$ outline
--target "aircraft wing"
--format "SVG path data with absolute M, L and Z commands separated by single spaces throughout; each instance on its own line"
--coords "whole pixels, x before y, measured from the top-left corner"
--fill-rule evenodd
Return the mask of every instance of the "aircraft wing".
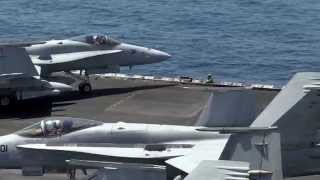
M 45 41 L 32 41 L 28 42 L 4 42 L 0 43 L 0 46 L 15 47 L 25 47 L 37 44 L 43 44 L 47 42 Z
M 169 145 L 160 145 L 164 147 L 160 147 L 159 145 L 137 145 L 139 144 L 131 145 L 107 144 L 88 144 L 82 145 L 78 144 L 61 144 L 63 145 L 57 144 L 53 145 L 47 144 L 28 144 L 24 145 L 19 145 L 18 148 L 32 150 L 36 151 L 57 152 L 62 152 L 71 153 L 69 152 L 101 156 L 116 157 L 120 158 L 141 159 L 167 159 L 187 154 L 192 150 L 191 146 L 185 147 L 186 145 L 171 144 Z
M 22 73 L 12 73 L 10 74 L 0 74 L 0 79 L 2 80 L 3 79 L 7 79 L 5 80 L 9 79 L 7 80 L 12 79 L 22 77 L 25 75 Z
M 186 176 L 184 180 L 209 180 L 207 179 L 214 180 L 226 180 L 235 179 L 248 180 L 249 178 L 249 163 L 245 162 L 237 161 L 211 160 L 204 160 L 193 170 Z
M 165 167 L 163 166 L 151 164 L 139 163 L 131 163 L 113 162 L 100 161 L 82 160 L 72 159 L 66 161 L 69 165 L 78 167 L 91 168 L 97 168 L 95 169 L 104 168 L 108 168 L 127 169 L 138 169 L 136 170 L 143 169 L 164 169 Z
M 71 159 L 66 161 L 69 165 L 87 168 L 95 168 L 99 169 L 103 168 L 132 169 L 147 169 L 160 168 L 147 162 L 154 163 L 154 160 L 159 160 L 158 163 L 165 163 L 170 165 L 187 173 L 190 180 L 195 179 L 199 180 L 209 176 L 213 176 L 215 174 L 220 176 L 215 180 L 221 180 L 226 179 L 229 177 L 242 175 L 247 177 L 248 167 L 249 165 L 240 162 L 226 161 L 219 161 L 220 157 L 223 152 L 230 137 L 230 134 L 226 134 L 220 138 L 193 142 L 183 142 L 186 144 L 166 144 L 140 145 L 136 144 L 132 145 L 128 145 L 110 144 L 102 146 L 92 145 L 88 144 L 84 145 L 66 144 L 62 145 L 56 144 L 29 144 L 16 146 L 18 149 L 25 150 L 37 153 L 45 153 L 50 156 L 50 152 L 54 152 L 67 153 L 70 158 Z M 78 160 L 72 159 L 72 154 L 77 155 L 80 153 L 84 155 L 92 155 L 110 157 L 113 162 L 103 162 L 88 160 Z M 134 160 L 143 160 L 141 162 L 147 164 L 131 163 L 129 162 L 137 162 Z M 145 161 L 149 159 L 153 161 Z M 208 170 L 212 167 L 212 171 Z
M 112 55 L 118 54 L 122 52 L 122 50 L 100 50 L 96 51 L 92 51 L 78 52 L 68 53 L 58 54 L 54 54 L 46 56 L 31 56 L 32 62 L 37 65 L 44 65 L 57 64 L 69 62 L 79 61 L 86 60 L 93 57 L 97 57 L 101 56 Z
M 90 155 L 103 156 L 120 158 L 133 159 L 161 159 L 165 160 L 190 154 L 194 156 L 188 156 L 189 158 L 198 158 L 193 160 L 188 167 L 194 167 L 198 163 L 200 159 L 218 159 L 223 150 L 225 145 L 229 138 L 229 135 L 226 135 L 219 139 L 207 140 L 196 142 L 168 144 L 133 144 L 129 145 L 123 144 L 124 145 L 114 144 L 30 144 L 20 145 L 16 147 L 23 150 L 30 150 L 38 152 L 53 152 L 78 153 Z M 180 162 L 181 161 L 176 160 L 178 167 Z M 206 150 L 210 147 L 211 151 Z
M 7 84 L 7 85 L 14 82 L 19 83 L 23 83 L 31 79 L 36 79 L 39 77 L 37 76 L 29 76 L 23 73 L 14 73 L 10 74 L 0 74 L 0 84 Z

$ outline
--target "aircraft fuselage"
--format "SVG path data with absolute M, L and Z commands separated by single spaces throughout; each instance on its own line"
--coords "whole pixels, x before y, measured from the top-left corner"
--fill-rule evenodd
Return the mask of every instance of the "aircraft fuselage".
M 111 66 L 131 66 L 155 63 L 163 61 L 169 58 L 171 56 L 164 52 L 157 50 L 140 46 L 129 44 L 123 43 L 108 45 L 110 44 L 91 44 L 70 40 L 52 40 L 42 44 L 36 44 L 25 48 L 35 64 L 41 66 L 47 73 L 53 72 L 73 70 L 103 69 L 106 69 Z M 56 63 L 54 59 L 54 55 L 64 54 L 67 56 L 72 56 L 72 53 L 82 52 L 97 51 L 105 51 L 108 50 L 118 50 L 122 52 L 118 53 L 96 56 L 91 56 L 93 57 L 83 59 L 68 61 L 61 63 Z
M 39 144 L 56 145 L 73 144 L 79 146 L 88 146 L 92 147 L 99 146 L 127 146 L 140 145 L 146 148 L 158 148 L 153 151 L 166 151 L 166 148 L 179 145 L 182 148 L 191 148 L 195 142 L 203 141 L 213 139 L 218 139 L 226 136 L 215 132 L 201 132 L 196 130 L 197 127 L 184 126 L 164 125 L 130 124 L 132 123 L 119 123 L 111 124 L 107 123 L 102 125 L 81 130 L 76 131 L 68 134 L 52 136 L 32 137 L 26 137 L 19 135 L 19 133 L 12 134 L 0 137 L 0 168 L 8 168 L 19 169 L 25 167 L 62 168 L 68 167 L 66 160 L 74 159 L 114 161 L 150 163 L 160 164 L 168 158 L 161 158 L 157 159 L 151 158 L 123 158 L 119 157 L 90 155 L 81 153 L 65 153 L 53 151 L 43 151 L 24 150 L 17 148 L 17 146 L 27 144 Z M 145 146 L 150 145 L 150 147 Z

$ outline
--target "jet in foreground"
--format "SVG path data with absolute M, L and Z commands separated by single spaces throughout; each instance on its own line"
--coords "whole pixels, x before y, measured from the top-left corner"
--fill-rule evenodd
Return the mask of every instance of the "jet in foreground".
M 80 75 L 84 72 L 85 76 L 78 76 L 73 74 L 75 79 L 81 80 L 79 87 L 80 92 L 90 92 L 92 88 L 89 81 L 88 75 L 92 74 L 111 73 L 116 73 L 120 71 L 120 66 L 127 66 L 132 67 L 137 65 L 141 65 L 161 62 L 169 58 L 171 56 L 164 52 L 157 50 L 120 42 L 120 41 L 114 39 L 109 36 L 96 34 L 85 35 L 62 40 L 52 40 L 40 43 L 41 44 L 35 44 L 25 47 L 31 58 L 34 64 L 41 67 L 41 77 L 49 77 L 51 73 L 60 71 L 69 72 L 76 70 L 80 70 Z
M 320 73 L 298 73 L 274 99 L 249 127 L 223 127 L 223 121 L 218 123 L 222 127 L 213 127 L 215 119 L 211 119 L 212 105 L 214 94 L 210 97 L 207 105 L 197 122 L 196 126 L 157 125 L 126 123 L 122 122 L 114 123 L 106 123 L 90 120 L 62 117 L 55 117 L 49 118 L 17 132 L 0 138 L 0 168 L 21 168 L 24 175 L 42 175 L 46 168 L 65 168 L 70 169 L 70 179 L 75 179 L 74 169 L 80 169 L 121 168 L 125 166 L 148 168 L 156 168 L 153 166 L 166 166 L 168 179 L 205 180 L 215 177 L 216 180 L 231 179 L 279 180 L 284 177 L 288 177 L 319 173 L 320 159 L 317 136 L 320 103 L 319 86 Z
M 0 106 L 7 106 L 18 100 L 28 99 L 37 97 L 46 96 L 57 94 L 62 91 L 72 90 L 72 87 L 68 85 L 56 82 L 51 82 L 41 79 L 35 67 L 32 63 L 31 60 L 26 52 L 23 48 L 10 47 L 2 46 L 0 49 Z

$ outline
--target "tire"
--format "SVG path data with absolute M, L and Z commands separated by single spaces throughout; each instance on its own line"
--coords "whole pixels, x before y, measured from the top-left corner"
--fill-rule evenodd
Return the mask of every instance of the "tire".
M 0 97 L 0 106 L 6 107 L 12 104 L 13 102 L 13 98 L 9 96 L 4 96 Z
M 82 83 L 79 85 L 79 89 L 80 93 L 84 94 L 88 94 L 92 92 L 92 88 L 90 84 L 88 83 Z

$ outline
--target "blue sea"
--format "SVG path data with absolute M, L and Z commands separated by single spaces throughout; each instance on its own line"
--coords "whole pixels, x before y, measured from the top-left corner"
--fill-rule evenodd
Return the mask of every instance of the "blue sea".
M 167 76 L 174 77 L 183 75 L 192 76 L 196 78 L 205 79 L 210 72 L 217 80 L 250 83 L 256 83 L 273 84 L 279 86 L 283 86 L 295 72 L 304 71 L 320 71 L 320 0 L 167 0 L 97 0 L 93 1 L 75 0 L 0 0 L 0 41 L 42 40 L 66 38 L 83 34 L 98 32 L 108 34 L 122 41 L 154 48 L 168 52 L 172 55 L 171 59 L 162 63 L 144 66 L 134 67 L 131 71 L 124 69 L 124 73 Z

